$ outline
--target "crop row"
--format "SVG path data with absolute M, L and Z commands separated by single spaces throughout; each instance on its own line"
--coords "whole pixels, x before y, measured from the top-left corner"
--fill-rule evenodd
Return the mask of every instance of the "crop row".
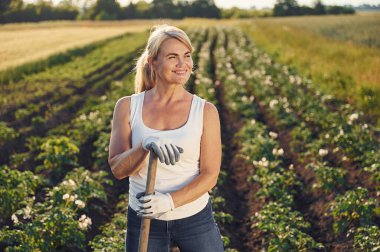
M 298 116 L 301 111 L 306 111 L 309 107 L 305 106 L 295 107 L 290 106 L 290 96 L 298 100 L 315 101 L 315 97 L 305 92 L 297 93 L 293 90 L 280 98 L 276 92 L 276 88 L 284 89 L 290 85 L 300 85 L 301 78 L 293 75 L 284 77 L 284 72 L 275 72 L 272 68 L 285 69 L 270 59 L 266 54 L 261 52 L 248 41 L 230 42 L 229 53 L 226 59 L 233 59 L 233 66 L 242 77 L 241 81 L 248 84 L 246 90 L 253 92 L 266 108 L 265 112 L 274 117 L 281 130 L 285 130 L 293 127 L 292 138 L 300 140 L 293 146 L 293 151 L 297 152 L 298 156 L 310 163 L 306 165 L 306 169 L 312 169 L 316 176 L 316 183 L 312 185 L 314 190 L 320 188 L 326 192 L 334 192 L 343 187 L 343 191 L 347 187 L 345 177 L 346 171 L 340 168 L 330 166 L 326 157 L 328 151 L 326 145 L 338 145 L 343 150 L 344 146 L 338 144 L 338 141 L 324 141 L 317 137 L 313 138 L 317 134 L 296 135 L 299 133 L 304 134 L 308 129 L 305 125 L 312 120 L 302 121 Z M 380 205 L 374 196 L 379 196 L 371 193 L 372 197 L 368 196 L 368 190 L 357 185 L 356 188 L 336 197 L 333 201 L 326 204 L 329 208 L 326 214 L 332 216 L 334 232 L 339 233 L 355 234 L 354 240 L 355 248 L 368 249 L 376 248 L 378 243 L 374 238 L 379 235 L 379 229 L 374 221 Z M 343 127 L 347 130 L 348 125 L 353 125 L 352 128 L 357 127 L 357 118 L 348 117 L 348 121 L 336 117 L 335 128 Z M 332 131 L 324 132 L 327 128 L 319 128 L 323 133 L 319 133 L 325 138 L 335 138 Z M 375 144 L 376 140 L 369 137 L 374 135 L 369 130 L 361 134 L 370 140 L 368 144 Z M 322 114 L 327 117 L 334 113 L 324 108 Z M 311 110 L 310 115 L 316 116 L 320 109 Z M 247 61 L 251 63 L 248 65 L 256 71 L 250 71 L 247 66 Z M 362 231 L 370 228 L 373 233 Z M 350 136 L 354 135 L 353 131 L 347 131 Z M 343 119 L 347 113 L 341 111 Z M 236 37 L 233 32 L 229 31 L 232 37 Z M 318 126 L 324 124 L 320 120 Z M 302 140 L 308 140 L 305 145 Z M 359 147 L 363 142 L 358 142 Z M 321 115 L 317 115 L 322 121 Z M 375 153 L 372 149 L 369 153 Z M 278 154 L 277 148 L 274 152 Z M 357 143 L 352 141 L 352 145 Z

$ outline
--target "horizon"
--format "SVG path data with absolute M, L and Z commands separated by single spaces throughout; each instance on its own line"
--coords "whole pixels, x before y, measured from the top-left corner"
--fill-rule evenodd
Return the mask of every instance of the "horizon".
M 215 4 L 218 8 L 229 8 L 236 7 L 244 9 L 249 9 L 253 8 L 260 9 L 268 8 L 272 9 L 277 1 L 275 0 L 258 0 L 254 1 L 240 0 L 214 0 Z M 322 0 L 323 5 L 341 5 L 339 6 L 347 5 L 351 5 L 357 7 L 364 4 L 375 5 L 380 5 L 380 0 Z M 314 0 L 297 0 L 298 5 L 302 5 L 313 6 Z M 140 0 L 117 0 L 121 6 L 126 6 L 131 2 L 135 3 Z M 38 0 L 25 0 L 22 2 L 29 3 L 36 3 Z M 60 0 L 49 0 L 55 5 L 59 4 Z M 144 0 L 147 2 L 152 2 L 152 0 Z M 85 0 L 78 0 L 83 1 Z M 96 0 L 91 0 L 94 1 Z

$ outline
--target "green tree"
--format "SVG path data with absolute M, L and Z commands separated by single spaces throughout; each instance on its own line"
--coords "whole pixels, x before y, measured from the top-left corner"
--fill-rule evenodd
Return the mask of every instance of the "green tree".
M 90 10 L 90 17 L 91 19 L 102 20 L 114 20 L 118 19 L 121 13 L 121 8 L 119 3 L 115 0 L 97 0 L 95 4 Z
M 273 12 L 274 16 L 291 16 L 300 14 L 299 11 L 299 6 L 296 0 L 277 0 L 277 2 L 274 7 Z
M 316 2 L 315 0 L 314 7 L 314 13 L 317 15 L 325 15 L 326 13 L 325 5 L 323 4 L 321 0 L 317 0 Z
M 12 11 L 21 9 L 23 6 L 23 1 L 21 0 L 0 0 L 0 15 L 8 11 Z
M 153 0 L 152 5 L 151 12 L 154 18 L 174 18 L 175 16 L 175 11 L 176 7 L 173 3 L 172 0 Z

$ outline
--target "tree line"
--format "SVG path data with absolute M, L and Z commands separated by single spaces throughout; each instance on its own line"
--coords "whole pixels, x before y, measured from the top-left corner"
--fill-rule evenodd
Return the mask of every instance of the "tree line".
M 163 18 L 180 19 L 185 17 L 222 18 L 244 18 L 274 16 L 313 15 L 336 14 L 351 14 L 356 11 L 351 7 L 333 6 L 326 6 L 319 0 L 315 4 L 313 7 L 303 6 L 299 6 L 296 0 L 278 0 L 273 9 L 269 11 L 265 11 L 252 9 L 248 10 L 239 8 L 221 9 L 216 6 L 213 0 L 154 0 L 149 3 L 142 0 L 136 3 L 131 3 L 123 8 L 117 0 L 61 0 L 58 5 L 53 5 L 52 1 L 42 0 L 38 0 L 34 3 L 24 3 L 23 0 L 0 0 L 0 23 L 25 22 L 33 22 L 49 20 L 113 20 L 136 19 L 148 19 Z
M 338 14 L 355 14 L 355 9 L 351 6 L 327 6 L 323 4 L 321 0 L 314 1 L 314 7 L 304 6 L 300 6 L 296 0 L 277 0 L 277 1 L 273 9 L 273 16 L 288 16 L 311 15 L 315 15 Z

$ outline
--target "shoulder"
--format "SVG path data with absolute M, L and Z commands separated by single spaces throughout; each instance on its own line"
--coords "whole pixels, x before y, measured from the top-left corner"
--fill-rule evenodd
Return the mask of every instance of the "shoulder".
M 115 104 L 114 111 L 114 117 L 118 119 L 129 119 L 129 113 L 131 100 L 131 96 L 125 96 L 118 99 Z
M 116 101 L 115 108 L 116 109 L 125 109 L 125 108 L 130 106 L 131 100 L 131 96 L 125 96 L 120 98 Z
M 219 114 L 218 110 L 214 104 L 210 102 L 206 101 L 205 100 L 204 109 L 204 113 L 203 115 L 205 124 L 206 123 L 214 123 L 219 122 Z

